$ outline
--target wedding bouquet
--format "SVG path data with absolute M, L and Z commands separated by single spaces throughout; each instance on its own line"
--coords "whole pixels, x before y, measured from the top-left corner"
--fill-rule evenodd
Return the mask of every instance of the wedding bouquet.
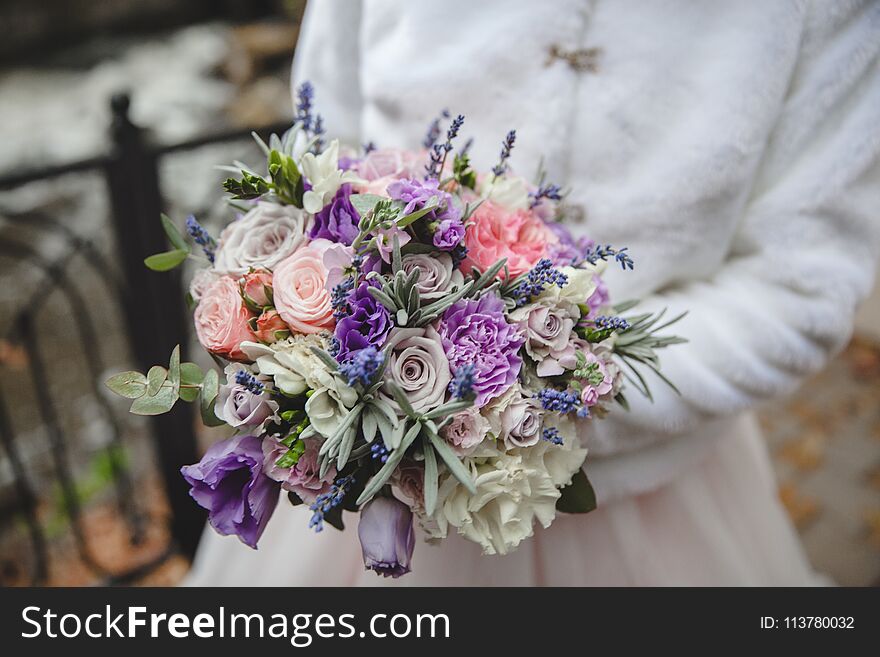
M 639 365 L 659 373 L 655 350 L 681 340 L 659 335 L 661 315 L 619 316 L 635 304 L 611 305 L 601 275 L 608 262 L 632 269 L 628 251 L 574 238 L 560 221 L 564 206 L 562 189 L 541 179 L 532 184 L 508 170 L 516 133 L 506 135 L 497 165 L 486 173 L 472 169 L 468 144 L 454 149 L 464 118 L 452 117 L 444 136 L 439 117 L 431 126 L 420 152 L 365 147 L 361 154 L 343 151 L 336 140 L 326 143 L 321 117 L 313 113 L 311 86 L 301 86 L 295 124 L 283 137 L 260 142 L 269 163 L 264 175 L 237 163 L 224 186 L 240 215 L 215 239 L 191 216 L 185 229 L 209 265 L 196 273 L 189 290 L 197 339 L 223 368 L 223 383 L 215 370 L 181 362 L 176 348 L 168 366 L 115 375 L 107 385 L 131 400 L 134 414 L 166 413 L 178 399 L 199 403 L 205 424 L 231 426 L 235 435 L 212 446 L 199 463 L 181 468 L 196 502 L 207 509 L 212 527 L 255 548 L 284 489 L 292 503 L 311 509 L 309 525 L 320 532 L 325 523 L 343 529 L 342 511 L 360 513 L 358 530 L 367 568 L 396 577 L 409 571 L 414 543 L 413 517 L 430 540 L 455 531 L 480 545 L 487 554 L 506 554 L 532 534 L 535 522 L 549 527 L 557 512 L 587 512 L 596 502 L 582 467 L 587 453 L 579 441 L 580 425 L 626 402 L 622 389 L 625 377 L 649 396 Z M 174 249 L 147 259 L 147 266 L 166 271 L 192 256 L 193 246 L 169 218 L 161 218 Z

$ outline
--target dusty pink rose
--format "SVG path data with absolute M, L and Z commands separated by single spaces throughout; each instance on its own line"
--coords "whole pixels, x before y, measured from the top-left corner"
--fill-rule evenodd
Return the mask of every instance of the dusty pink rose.
M 270 296 L 272 288 L 272 274 L 267 270 L 260 269 L 249 272 L 240 280 L 242 295 L 255 306 L 264 307 L 271 304 Z
M 279 468 L 275 464 L 289 449 L 271 436 L 262 441 L 262 447 L 264 456 L 263 471 L 268 477 L 281 483 L 283 489 L 294 493 L 307 504 L 313 503 L 318 495 L 328 492 L 337 474 L 336 470 L 332 465 L 323 478 L 319 475 L 318 454 L 321 441 L 311 438 L 304 440 L 305 450 L 295 465 L 290 469 Z
M 458 455 L 467 455 L 484 440 L 490 428 L 489 422 L 481 415 L 476 407 L 471 407 L 454 415 L 452 420 L 440 430 L 440 434 L 453 448 Z
M 546 252 L 548 244 L 553 243 L 558 239 L 536 215 L 528 210 L 509 211 L 490 201 L 485 201 L 473 214 L 465 235 L 465 244 L 468 249 L 468 256 L 462 265 L 463 271 L 467 273 L 475 266 L 484 271 L 501 259 L 506 258 L 510 276 L 515 277 L 531 269 Z
M 597 377 L 596 381 L 582 381 L 583 388 L 581 395 L 581 400 L 584 406 L 588 408 L 596 405 L 601 397 L 612 391 L 613 383 L 613 377 L 603 361 L 589 350 L 585 352 L 587 366 L 595 363 L 601 376 L 601 380 Z
M 255 328 L 254 332 L 257 338 L 262 342 L 267 344 L 271 344 L 279 340 L 289 337 L 290 331 L 287 325 L 276 310 L 270 308 L 265 310 L 254 322 Z
M 426 158 L 425 153 L 400 150 L 396 149 L 385 148 L 372 151 L 356 165 L 355 170 L 359 177 L 368 182 L 358 187 L 358 192 L 385 195 L 387 186 L 396 180 L 404 178 L 414 178 L 421 174 L 421 168 Z
M 323 260 L 325 251 L 333 245 L 328 240 L 319 239 L 312 241 L 307 247 L 302 247 L 279 264 L 274 271 L 273 292 L 275 307 L 281 317 L 294 333 L 311 334 L 333 329 L 335 322 L 331 305 L 331 293 L 326 288 L 328 272 Z
M 199 341 L 204 348 L 210 352 L 234 360 L 248 360 L 240 348 L 241 342 L 254 340 L 254 335 L 249 326 L 248 321 L 251 316 L 242 299 L 239 288 L 235 280 L 229 277 L 224 276 L 219 278 L 204 291 L 194 314 L 195 329 Z

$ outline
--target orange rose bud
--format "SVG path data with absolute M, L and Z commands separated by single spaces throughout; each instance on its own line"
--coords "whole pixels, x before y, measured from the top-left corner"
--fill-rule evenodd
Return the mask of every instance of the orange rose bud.
M 286 323 L 282 320 L 278 312 L 273 309 L 268 309 L 263 312 L 255 321 L 254 333 L 260 341 L 267 344 L 271 344 L 277 341 L 285 339 L 290 336 L 290 330 Z

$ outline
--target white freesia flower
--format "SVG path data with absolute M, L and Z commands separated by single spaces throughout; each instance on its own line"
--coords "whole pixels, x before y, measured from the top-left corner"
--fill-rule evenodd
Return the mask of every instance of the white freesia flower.
M 310 190 L 305 192 L 303 198 L 304 209 L 311 214 L 315 214 L 331 201 L 336 193 L 344 183 L 363 183 L 353 171 L 343 171 L 339 169 L 338 164 L 339 144 L 338 140 L 333 140 L 323 152 L 317 155 L 309 152 L 302 157 L 301 164 L 302 171 L 311 186 Z
M 530 203 L 527 182 L 522 178 L 511 175 L 497 176 L 489 176 L 485 180 L 481 194 L 487 199 L 511 211 L 527 209 Z
M 242 218 L 229 224 L 221 233 L 213 270 L 218 273 L 239 276 L 244 274 L 251 268 L 261 268 L 272 269 L 285 258 L 306 242 L 306 233 L 309 228 L 310 218 L 299 208 L 266 202 L 259 202 Z
M 294 395 L 302 394 L 309 390 L 314 391 L 306 402 L 305 410 L 315 430 L 326 437 L 331 435 L 347 413 L 357 402 L 357 393 L 337 374 L 331 371 L 321 358 L 315 355 L 311 347 L 326 349 L 326 345 L 318 335 L 296 335 L 270 346 L 252 342 L 243 342 L 241 348 L 249 358 L 255 361 L 255 365 L 261 375 L 272 376 L 278 389 L 287 394 Z
M 576 445 L 576 435 L 573 421 L 562 418 L 557 426 L 564 443 L 558 446 L 543 441 L 533 447 L 505 452 L 499 451 L 487 458 L 464 457 L 463 462 L 473 476 L 477 492 L 473 496 L 451 475 L 446 474 L 439 485 L 437 510 L 432 517 L 433 523 L 422 523 L 426 527 L 436 526 L 429 534 L 430 538 L 445 538 L 451 525 L 466 538 L 481 545 L 485 554 L 505 554 L 516 548 L 524 539 L 533 535 L 533 527 L 535 520 L 546 528 L 551 524 L 556 514 L 555 502 L 560 496 L 559 487 L 569 484 L 573 475 L 582 466 L 587 451 Z

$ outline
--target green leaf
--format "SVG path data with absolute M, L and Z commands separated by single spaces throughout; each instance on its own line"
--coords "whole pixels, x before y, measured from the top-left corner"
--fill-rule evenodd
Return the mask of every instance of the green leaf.
M 171 410 L 178 398 L 177 390 L 169 386 L 165 386 L 160 388 L 157 394 L 153 396 L 145 395 L 133 401 L 130 410 L 131 413 L 139 415 L 157 415 L 165 413 Z
M 189 254 L 188 250 L 177 249 L 153 255 L 145 258 L 144 263 L 150 270 L 162 272 L 171 270 L 178 266 L 185 261 Z
M 409 417 L 414 419 L 418 418 L 418 415 L 413 408 L 405 394 L 396 382 L 390 380 L 386 383 L 390 389 L 395 400 L 398 404 L 403 412 Z
M 378 202 L 383 200 L 383 197 L 375 194 L 353 194 L 348 198 L 352 205 L 362 218 L 376 207 L 375 206 Z
M 388 459 L 382 467 L 373 477 L 365 487 L 363 491 L 357 499 L 356 504 L 359 506 L 370 500 L 386 483 L 409 448 L 421 431 L 422 425 L 416 421 L 405 435 L 398 448 L 392 451 L 389 455 Z
M 323 363 L 333 372 L 337 371 L 338 367 L 337 361 L 325 350 L 315 346 L 311 346 L 310 348 L 313 353 L 322 360 Z
M 202 384 L 202 388 L 200 398 L 200 408 L 203 423 L 207 426 L 219 426 L 225 423 L 217 418 L 214 412 L 214 403 L 219 391 L 219 378 L 216 370 L 210 369 L 205 374 Z
M 242 180 L 237 180 L 229 177 L 223 184 L 224 190 L 233 195 L 233 198 L 241 200 L 247 200 L 259 198 L 271 190 L 268 181 L 257 175 L 242 171 Z
M 180 364 L 180 380 L 181 386 L 200 386 L 204 376 L 199 366 L 191 362 L 185 362 Z M 179 391 L 180 399 L 186 402 L 194 402 L 199 396 L 200 392 L 200 388 L 196 387 L 181 387 Z
M 147 385 L 147 378 L 142 373 L 135 371 L 126 371 L 115 375 L 108 379 L 105 384 L 111 391 L 123 397 L 130 399 L 136 399 L 142 396 L 146 393 Z
M 163 367 L 157 365 L 150 368 L 147 375 L 147 388 L 146 392 L 148 396 L 154 396 L 158 393 L 168 374 L 167 370 Z
M 451 472 L 468 491 L 472 494 L 476 494 L 476 488 L 470 474 L 464 466 L 459 458 L 451 448 L 446 441 L 439 437 L 432 423 L 429 421 L 422 424 L 434 448 Z
M 595 492 L 584 471 L 580 469 L 573 475 L 571 484 L 561 489 L 561 497 L 557 500 L 556 505 L 557 510 L 566 513 L 587 513 L 593 510 L 597 507 Z
M 432 515 L 436 507 L 438 491 L 438 483 L 439 475 L 437 462 L 435 452 L 428 439 L 423 440 L 423 450 L 425 459 L 424 486 L 424 498 L 425 510 L 428 515 Z
M 169 383 L 171 383 L 174 389 L 176 394 L 178 394 L 181 377 L 180 364 L 180 346 L 176 345 L 172 352 L 170 359 L 167 378 Z
M 434 197 L 422 208 L 409 214 L 405 215 L 397 220 L 397 226 L 400 228 L 405 228 L 434 210 L 437 209 L 438 205 L 437 197 Z
M 185 238 L 178 229 L 172 220 L 164 213 L 160 215 L 162 226 L 171 244 L 178 250 L 182 250 L 191 253 L 191 247 Z
M 293 468 L 298 462 L 306 448 L 303 440 L 299 439 L 294 442 L 284 455 L 283 455 L 276 461 L 275 466 L 279 468 L 286 469 Z
M 436 419 L 448 415 L 452 415 L 462 410 L 464 410 L 473 406 L 473 400 L 455 400 L 442 405 L 423 415 L 424 419 Z

